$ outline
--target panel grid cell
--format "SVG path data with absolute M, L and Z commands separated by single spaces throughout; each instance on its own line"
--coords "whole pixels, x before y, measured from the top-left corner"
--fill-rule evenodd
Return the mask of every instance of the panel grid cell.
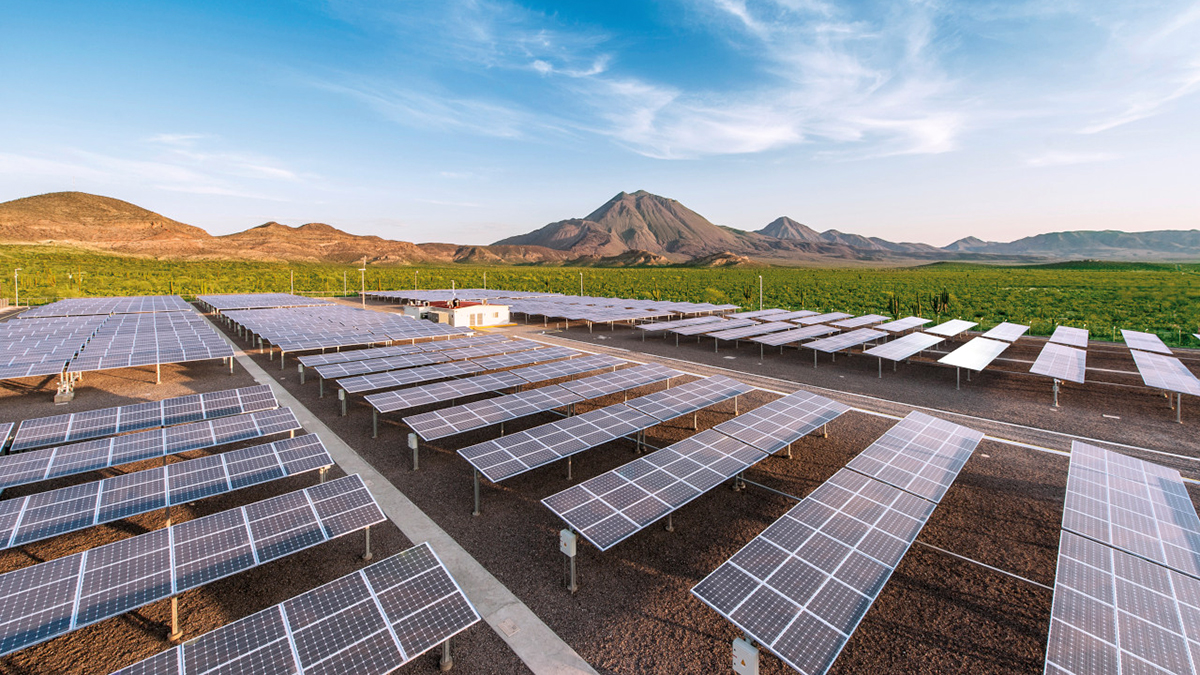
M 1088 347 L 1089 330 L 1067 326 L 1057 326 L 1048 341 L 1054 343 L 1084 349 Z
M 982 433 L 914 410 L 847 464 L 847 468 L 911 493 L 934 503 L 938 504 L 983 437 Z
M 1029 326 L 1022 325 L 1008 322 L 1002 322 L 984 333 L 982 337 L 1013 343 L 1022 336 L 1029 330 Z
M 1200 380 L 1178 358 L 1145 351 L 1133 350 L 1132 354 L 1139 373 L 1146 386 L 1154 388 L 1196 396 L 1200 396 Z
M 753 391 L 753 387 L 724 376 L 716 376 L 694 381 L 628 401 L 626 405 L 662 421 L 672 419 L 701 410 L 715 404 Z
M 944 341 L 944 338 L 919 332 L 914 332 L 865 350 L 863 354 L 893 361 L 900 361 L 911 357 Z
M 807 343 L 803 347 L 826 353 L 833 353 L 864 344 L 888 335 L 885 332 L 867 328 L 861 328 L 856 330 Z
M 1171 351 L 1156 334 L 1122 329 L 1121 332 L 1124 341 L 1129 348 L 1137 351 L 1148 352 L 1167 355 L 1172 355 Z
M 1011 345 L 1006 342 L 980 337 L 976 337 L 939 360 L 939 363 L 981 372 Z
M 1086 366 L 1086 351 L 1054 342 L 1047 342 L 1044 346 L 1031 368 L 1030 372 L 1061 380 L 1081 383 L 1085 382 Z
M 848 406 L 802 390 L 766 404 L 714 427 L 719 432 L 748 444 L 770 454 L 777 452 L 793 442 L 826 424 L 849 410 Z
M 753 342 L 769 346 L 781 346 L 809 339 L 816 338 L 838 332 L 838 329 L 828 326 L 818 324 L 769 334 L 749 339 Z

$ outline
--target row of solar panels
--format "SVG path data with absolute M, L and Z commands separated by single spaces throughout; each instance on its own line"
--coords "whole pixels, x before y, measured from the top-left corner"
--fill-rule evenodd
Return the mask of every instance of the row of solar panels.
M 7 654 L 384 521 L 383 515 L 359 477 L 354 475 L 0 575 L 0 605 L 9 608 L 0 617 L 0 655 Z M 129 673 L 203 673 L 217 654 L 224 667 L 281 667 L 286 672 L 388 672 L 479 621 L 479 616 L 428 545 L 421 545 L 123 670 Z M 0 458 L 0 472 L 5 487 L 132 462 L 150 457 L 300 429 L 287 408 L 238 415 L 232 413 L 275 404 L 268 387 L 253 387 L 26 421 L 17 435 L 24 442 L 119 433 L 148 425 L 184 423 L 150 432 L 142 431 Z M 332 465 L 332 459 L 316 435 L 307 435 L 204 457 L 0 502 L 0 548 L 8 548 Z M 363 595 L 376 600 L 364 618 Z M 209 415 L 218 419 L 186 422 Z M 93 452 L 101 444 L 108 453 Z
M 17 317 L 24 319 L 52 317 L 66 317 L 77 316 L 188 311 L 193 308 L 177 294 L 166 296 L 136 296 L 71 298 L 28 309 Z

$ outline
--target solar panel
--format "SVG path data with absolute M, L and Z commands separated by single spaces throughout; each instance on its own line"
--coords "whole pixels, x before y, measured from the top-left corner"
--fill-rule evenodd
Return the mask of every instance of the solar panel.
M 425 352 L 439 352 L 508 341 L 504 335 L 479 335 L 469 337 L 459 337 L 448 340 L 401 345 L 392 345 L 378 348 L 358 349 L 303 356 L 299 357 L 299 362 L 306 367 L 313 367 L 330 364 Z
M 0 489 L 12 487 L 158 457 L 291 431 L 299 430 L 301 426 L 289 407 L 204 421 L 50 448 L 28 451 L 0 457 Z
M 869 314 L 861 316 L 847 319 L 831 323 L 830 325 L 842 329 L 852 329 L 879 323 L 890 320 L 891 317 L 875 314 Z
M 947 321 L 930 328 L 925 329 L 925 332 L 946 337 L 953 337 L 978 325 L 977 322 L 956 319 Z
M 773 314 L 766 317 L 770 322 L 789 321 L 793 321 L 797 319 L 804 318 L 811 316 L 815 316 L 819 314 L 819 312 L 808 310 L 799 310 L 780 314 Z
M 1169 355 L 1173 354 L 1171 351 L 1156 334 L 1126 330 L 1122 329 L 1121 331 L 1124 341 L 1130 349 Z
M 578 351 L 564 347 L 545 347 L 537 349 L 482 358 L 471 359 L 473 363 L 485 370 L 509 368 L 569 358 L 582 355 Z
M 82 372 L 233 357 L 232 348 L 201 315 L 190 310 L 185 311 L 164 312 L 143 314 L 118 314 L 109 316 L 66 367 L 67 372 Z
M 678 442 L 542 500 L 547 507 L 603 552 L 769 455 L 737 440 L 710 429 Z
M 826 673 L 934 509 L 935 504 L 843 468 L 693 588 L 692 593 L 799 672 L 811 675 Z
M 130 432 L 187 421 L 194 421 L 276 408 L 278 404 L 269 386 L 261 385 L 252 387 L 200 394 L 89 411 L 26 420 L 21 423 L 11 448 L 13 452 Z M 179 419 L 173 412 L 181 406 L 186 406 L 196 411 L 187 419 Z
M 3 449 L 4 445 L 6 444 L 14 426 L 14 423 L 2 423 L 0 426 L 0 449 Z
M 586 399 L 557 385 L 549 386 L 430 412 L 404 417 L 404 423 L 425 440 L 432 440 L 558 408 Z
M 730 319 L 749 319 L 769 317 L 785 313 L 788 311 L 778 308 L 769 308 L 758 310 L 735 313 L 727 315 Z
M 324 365 L 315 367 L 315 371 L 320 378 L 327 379 L 335 379 L 373 373 L 397 370 L 453 361 L 454 360 L 443 353 L 429 352 L 420 352 L 359 361 L 353 361 Z
M 775 346 L 780 346 L 838 332 L 835 328 L 823 325 L 814 325 L 778 332 L 752 338 L 751 341 L 764 345 Z
M 980 432 L 930 416 L 914 410 L 847 464 L 848 468 L 938 504 L 984 435 Z
M 659 423 L 656 419 L 621 404 L 617 404 L 464 448 L 457 452 L 490 481 L 495 483 L 632 433 L 646 429 Z
M 333 461 L 318 437 L 311 434 L 211 456 L 181 462 L 93 482 L 0 502 L 0 549 L 6 549 L 77 530 L 192 501 L 332 465 Z
M 1003 322 L 984 333 L 982 337 L 1008 342 L 1014 342 L 1022 336 L 1029 330 L 1029 326 L 1022 325 L 1008 322 Z
M 707 334 L 707 336 L 716 339 L 728 340 L 741 339 L 752 337 L 794 328 L 794 324 L 783 322 L 767 322 L 736 328 L 731 328 Z
M 70 298 L 31 308 L 19 315 L 21 319 L 80 316 L 181 311 L 191 311 L 192 307 L 177 295 L 156 296 L 104 297 Z
M 124 669 L 113 675 L 203 675 L 218 667 L 223 672 L 256 672 L 308 674 L 346 672 L 374 675 L 387 674 L 478 622 L 481 618 L 427 542 L 390 557 L 292 599 L 222 627 Z
M 646 332 L 651 332 L 666 331 L 677 328 L 715 322 L 723 320 L 720 316 L 710 315 L 674 321 L 645 323 L 639 324 L 635 327 Z
M 357 474 L 306 489 L 197 519 L 0 575 L 0 600 L 7 609 L 0 624 L 0 657 L 74 630 L 200 586 L 266 562 L 383 521 L 384 517 Z
M 1009 343 L 981 337 L 976 337 L 943 358 L 939 359 L 939 363 L 943 363 L 948 365 L 977 371 L 981 371 L 1011 345 Z
M 716 426 L 715 430 L 771 454 L 778 451 L 848 411 L 849 407 L 826 398 L 801 390 L 755 409 Z
M 250 293 L 248 294 L 209 294 L 197 296 L 198 300 L 218 311 L 237 309 L 280 308 L 309 306 L 332 305 L 331 301 L 281 293 Z
M 354 394 L 383 389 L 401 387 L 430 381 L 480 373 L 487 369 L 469 361 L 459 361 L 378 373 L 336 380 L 337 385 L 350 394 Z
M 876 329 L 894 333 L 920 327 L 931 322 L 931 320 L 913 316 L 909 316 L 901 319 L 878 325 Z
M 708 378 L 697 380 L 628 401 L 626 405 L 662 421 L 674 419 L 749 392 L 755 388 L 724 376 L 714 376 Z
M 1064 529 L 1200 579 L 1200 520 L 1178 471 L 1073 440 L 1063 521 Z
M 1089 332 L 1087 329 L 1083 329 L 1066 326 L 1057 326 L 1049 340 L 1049 342 L 1071 346 L 1086 349 L 1088 345 Z
M 1085 382 L 1086 360 L 1086 351 L 1048 341 L 1044 346 L 1029 372 L 1067 381 L 1081 383 Z
M 523 379 L 507 371 L 429 384 L 411 388 L 378 393 L 366 396 L 365 401 L 381 414 L 444 402 L 449 402 L 461 397 L 498 391 L 504 389 L 518 387 L 526 383 Z
M 1146 386 L 1181 393 L 1200 396 L 1200 380 L 1177 358 L 1149 352 L 1133 350 L 1132 354 L 1139 372 Z
M 1200 653 L 1200 581 L 1064 530 L 1061 534 L 1046 660 L 1046 673 L 1052 675 L 1082 675 L 1094 673 L 1197 673 L 1196 655 Z
M 589 355 L 583 357 L 524 367 L 504 372 L 517 377 L 529 383 L 537 383 L 577 375 L 604 368 L 612 368 L 629 363 L 621 359 L 606 355 Z
M 929 335 L 924 333 L 914 332 L 863 351 L 865 355 L 893 361 L 901 361 L 932 347 L 944 341 L 942 337 Z
M 723 330 L 759 325 L 759 322 L 749 319 L 730 319 L 721 321 L 688 326 L 680 328 L 671 329 L 670 332 L 683 336 L 688 336 L 705 334 Z
M 587 400 L 671 379 L 683 375 L 683 373 L 655 363 L 650 363 L 572 381 L 562 383 L 559 385 Z
M 888 335 L 881 331 L 865 328 L 859 329 L 806 343 L 803 347 L 826 353 L 832 353 L 851 348 Z
M 835 321 L 852 317 L 852 314 L 841 312 L 832 312 L 830 313 L 818 314 L 798 319 L 794 323 L 804 326 Z

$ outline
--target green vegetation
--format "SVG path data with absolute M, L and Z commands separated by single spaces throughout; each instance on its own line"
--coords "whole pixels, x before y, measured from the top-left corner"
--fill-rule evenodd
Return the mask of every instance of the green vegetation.
M 962 318 L 980 322 L 985 328 L 1006 320 L 1031 325 L 1033 334 L 1048 335 L 1059 324 L 1089 328 L 1096 339 L 1119 338 L 1120 328 L 1157 332 L 1169 345 L 1195 345 L 1191 334 L 1200 330 L 1200 265 L 1080 262 L 1038 266 L 1000 267 L 947 263 L 899 269 L 722 269 L 656 268 L 617 269 L 517 266 L 368 267 L 365 277 L 368 290 L 403 289 L 418 288 L 480 287 L 486 278 L 488 288 L 579 293 L 580 272 L 588 295 L 729 303 L 758 308 L 758 275 L 763 277 L 763 306 L 895 315 L 917 314 L 937 320 Z M 359 273 L 354 265 L 301 264 L 218 261 L 183 262 L 113 256 L 50 246 L 0 246 L 0 297 L 12 298 L 12 270 L 20 266 L 21 302 L 43 303 L 64 297 L 177 293 L 189 298 L 205 293 L 288 292 L 292 273 L 296 292 L 311 295 L 342 295 L 344 282 L 351 296 L 360 287 Z

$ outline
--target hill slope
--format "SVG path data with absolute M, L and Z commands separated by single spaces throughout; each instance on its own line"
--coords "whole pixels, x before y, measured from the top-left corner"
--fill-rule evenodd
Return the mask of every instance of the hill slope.
M 945 250 L 959 250 L 991 254 L 1032 256 L 1058 259 L 1079 258 L 1110 260 L 1153 260 L 1176 261 L 1195 260 L 1200 258 L 1200 230 L 1165 230 L 1130 233 L 1116 230 L 1094 231 L 1084 230 L 1041 234 L 1006 243 L 996 242 L 984 242 L 974 238 L 960 240 L 948 246 Z

